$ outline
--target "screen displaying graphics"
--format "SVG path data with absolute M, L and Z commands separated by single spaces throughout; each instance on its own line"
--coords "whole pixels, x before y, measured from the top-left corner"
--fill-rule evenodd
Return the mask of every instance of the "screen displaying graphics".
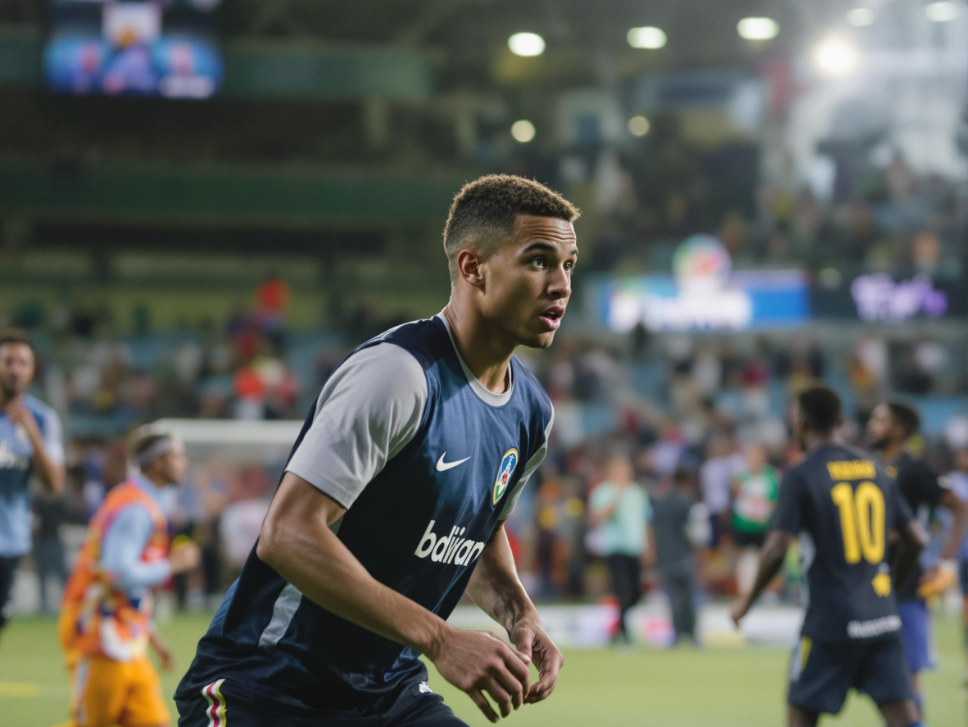
M 44 74 L 48 90 L 67 94 L 125 96 L 160 96 L 174 98 L 208 98 L 218 91 L 223 76 L 223 64 L 216 40 L 215 25 L 218 0 L 134 0 L 127 2 L 100 0 L 50 0 L 50 26 L 44 53 Z
M 640 323 L 647 329 L 655 331 L 720 330 L 737 330 L 784 327 L 801 323 L 810 317 L 810 288 L 806 277 L 801 271 L 732 271 L 730 255 L 717 239 L 708 235 L 695 235 L 680 245 L 673 258 L 673 275 L 654 275 L 608 278 L 600 282 L 597 296 L 598 318 L 614 332 L 627 332 Z

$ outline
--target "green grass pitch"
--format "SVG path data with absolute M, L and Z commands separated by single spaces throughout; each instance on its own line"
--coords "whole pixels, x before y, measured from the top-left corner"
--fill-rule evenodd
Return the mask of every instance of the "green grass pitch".
M 557 691 L 546 703 L 522 707 L 505 721 L 517 727 L 617 727 L 649 725 L 664 727 L 775 727 L 785 724 L 783 700 L 788 657 L 784 650 L 746 647 L 689 650 L 569 651 Z M 50 727 L 65 721 L 69 687 L 57 644 L 55 619 L 14 618 L 0 644 L 0 724 L 4 727 Z M 937 620 L 937 637 L 941 655 L 941 669 L 924 677 L 928 710 L 926 723 L 932 727 L 965 727 L 966 717 L 961 627 L 955 620 Z M 208 616 L 184 616 L 161 628 L 179 659 L 174 673 L 162 675 L 169 695 L 193 656 L 196 641 L 208 625 Z M 440 693 L 461 717 L 475 727 L 488 724 L 470 700 L 431 671 L 430 686 Z M 867 700 L 853 695 L 841 716 L 824 723 L 845 727 L 878 727 L 882 724 Z M 226 727 L 232 725 L 230 703 Z

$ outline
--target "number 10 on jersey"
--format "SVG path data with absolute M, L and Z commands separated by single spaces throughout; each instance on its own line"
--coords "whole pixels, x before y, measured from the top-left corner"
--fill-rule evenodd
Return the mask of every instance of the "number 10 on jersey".
M 831 491 L 832 498 L 839 510 L 846 562 L 850 564 L 859 563 L 862 555 L 867 562 L 877 565 L 883 561 L 885 549 L 885 504 L 883 493 L 873 482 L 865 481 L 858 485 L 855 492 L 848 482 L 837 483 Z

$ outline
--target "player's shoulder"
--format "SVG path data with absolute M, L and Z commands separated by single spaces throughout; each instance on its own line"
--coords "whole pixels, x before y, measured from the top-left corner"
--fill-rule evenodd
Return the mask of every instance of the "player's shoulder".
M 445 325 L 438 315 L 430 318 L 411 321 L 392 328 L 371 339 L 358 348 L 356 352 L 384 344 L 389 344 L 405 352 L 420 364 L 421 368 L 425 371 L 430 368 L 439 360 L 454 351 Z M 393 351 L 387 347 L 384 351 Z
M 58 425 L 60 422 L 59 416 L 54 408 L 39 399 L 31 394 L 27 394 L 24 398 L 24 403 L 28 410 L 32 412 L 42 425 L 47 424 Z
M 554 416 L 554 409 L 551 399 L 537 378 L 523 362 L 517 356 L 512 356 L 512 365 L 515 377 L 515 386 L 520 386 L 523 390 L 529 404 L 537 408 L 541 413 L 546 422 L 552 421 Z

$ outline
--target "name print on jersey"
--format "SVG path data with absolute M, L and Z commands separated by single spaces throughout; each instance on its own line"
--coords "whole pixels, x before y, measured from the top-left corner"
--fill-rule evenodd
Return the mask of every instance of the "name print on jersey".
M 484 549 L 485 543 L 459 537 L 464 533 L 465 528 L 453 526 L 448 536 L 438 536 L 432 531 L 436 520 L 431 520 L 414 554 L 422 560 L 429 555 L 434 563 L 456 564 L 465 567 L 474 561 Z

